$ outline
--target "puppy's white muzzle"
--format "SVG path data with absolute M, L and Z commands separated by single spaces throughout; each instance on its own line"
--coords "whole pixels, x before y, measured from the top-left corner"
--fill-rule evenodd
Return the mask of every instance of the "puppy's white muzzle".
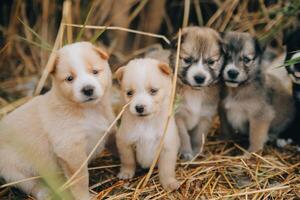
M 153 112 L 153 106 L 152 99 L 149 95 L 145 94 L 142 94 L 138 95 L 133 98 L 129 108 L 131 113 L 138 116 L 143 117 L 145 117 L 151 115 Z
M 246 76 L 245 73 L 238 68 L 233 64 L 230 64 L 226 66 L 223 72 L 223 77 L 226 85 L 230 87 L 235 87 L 239 86 L 239 84 L 246 80 Z
M 81 103 L 93 102 L 97 102 L 102 96 L 104 92 L 102 87 L 98 80 L 94 77 L 89 75 L 83 75 L 79 77 L 75 81 L 73 85 L 74 94 L 75 100 Z
M 203 66 L 200 64 L 194 64 L 188 69 L 187 74 L 187 80 L 189 84 L 193 87 L 199 87 L 206 86 L 212 83 L 212 77 L 209 71 L 205 70 Z

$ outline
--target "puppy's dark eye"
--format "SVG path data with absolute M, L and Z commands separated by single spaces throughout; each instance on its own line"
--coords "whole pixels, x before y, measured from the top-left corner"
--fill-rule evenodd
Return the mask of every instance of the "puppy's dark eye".
M 127 91 L 126 95 L 129 97 L 133 96 L 133 92 L 134 94 L 133 90 L 128 90 L 130 91 Z
M 246 64 L 248 64 L 251 60 L 249 57 L 245 56 L 243 58 L 243 62 Z
M 186 57 L 188 58 L 183 58 L 184 62 L 187 64 L 192 64 L 193 60 L 193 57 Z
M 95 75 L 97 75 L 99 72 L 99 70 L 95 70 L 95 69 L 91 72 Z
M 215 60 L 209 59 L 207 61 L 208 66 L 209 64 L 210 66 L 215 64 Z
M 71 76 L 67 76 L 65 80 L 69 82 L 72 82 L 74 79 L 74 77 L 70 75 Z
M 155 95 L 157 94 L 158 90 L 159 89 L 153 88 L 150 89 L 150 94 L 154 96 Z

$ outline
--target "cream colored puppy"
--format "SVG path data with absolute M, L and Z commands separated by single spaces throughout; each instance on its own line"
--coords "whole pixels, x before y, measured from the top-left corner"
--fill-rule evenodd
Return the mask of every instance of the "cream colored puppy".
M 97 142 L 102 136 L 114 118 L 114 116 L 110 102 L 111 74 L 110 68 L 107 61 L 108 57 L 106 53 L 87 42 L 80 42 L 68 45 L 59 50 L 57 55 L 56 64 L 52 72 L 52 89 L 44 95 L 37 96 L 4 118 L 2 122 L 2 126 L 6 130 L 1 130 L 0 149 L 0 173 L 8 183 L 14 181 L 40 175 L 43 171 L 45 175 L 58 170 L 62 170 L 65 178 L 69 178 L 82 164 Z M 85 165 L 83 169 L 79 174 L 77 182 L 70 189 L 73 199 L 83 200 L 89 199 L 88 176 L 88 169 Z M 46 199 L 49 195 L 49 189 L 39 180 L 32 180 L 17 184 L 22 190 L 40 200 Z M 98 154 L 104 147 L 103 143 L 97 150 Z
M 160 139 L 164 131 L 164 126 L 167 119 L 168 111 L 168 106 L 171 93 L 172 83 L 171 76 L 171 70 L 167 64 L 161 63 L 154 59 L 146 58 L 144 59 L 136 59 L 131 61 L 124 67 L 119 68 L 115 74 L 120 82 L 123 94 L 126 102 L 131 102 L 128 108 L 123 114 L 120 127 L 117 133 L 117 145 L 121 160 L 121 169 L 118 175 L 119 179 L 129 179 L 134 176 L 136 165 L 135 158 L 142 168 L 150 167 L 154 159 L 156 150 L 158 149 Z M 171 191 L 179 188 L 179 183 L 175 177 L 175 170 L 177 155 L 180 143 L 174 118 L 172 117 L 168 126 L 162 150 L 159 158 L 158 165 L 160 182 L 165 189 Z

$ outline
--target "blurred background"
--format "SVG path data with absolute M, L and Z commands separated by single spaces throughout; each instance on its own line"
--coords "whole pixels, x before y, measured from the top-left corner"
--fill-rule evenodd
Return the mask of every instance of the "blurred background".
M 222 32 L 228 30 L 247 31 L 257 36 L 262 44 L 274 47 L 277 52 L 282 51 L 282 39 L 287 32 L 299 25 L 300 0 L 251 0 L 247 1 L 241 0 L 95 0 L 91 1 L 77 0 L 1 0 L 0 11 L 1 15 L 0 22 L 0 115 L 5 114 L 28 99 L 32 94 L 47 62 L 55 41 L 61 22 L 72 24 L 103 26 L 112 26 L 123 27 L 141 31 L 150 32 L 163 35 L 170 39 L 175 35 L 179 28 L 191 25 L 209 26 Z M 73 27 L 66 27 L 61 45 L 81 40 L 88 40 L 106 49 L 111 55 L 110 61 L 113 70 L 130 59 L 143 53 L 146 47 L 155 43 L 160 43 L 164 46 L 168 45 L 165 40 L 158 38 L 116 30 L 101 30 Z

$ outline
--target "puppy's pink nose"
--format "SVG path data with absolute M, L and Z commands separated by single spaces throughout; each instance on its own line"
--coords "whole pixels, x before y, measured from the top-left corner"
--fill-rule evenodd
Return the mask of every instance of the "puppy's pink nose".
M 88 85 L 84 87 L 83 86 L 82 90 L 81 90 L 84 95 L 89 97 L 93 95 L 94 93 L 94 86 Z
M 138 113 L 142 114 L 144 111 L 144 105 L 136 105 L 135 108 L 137 113 Z

